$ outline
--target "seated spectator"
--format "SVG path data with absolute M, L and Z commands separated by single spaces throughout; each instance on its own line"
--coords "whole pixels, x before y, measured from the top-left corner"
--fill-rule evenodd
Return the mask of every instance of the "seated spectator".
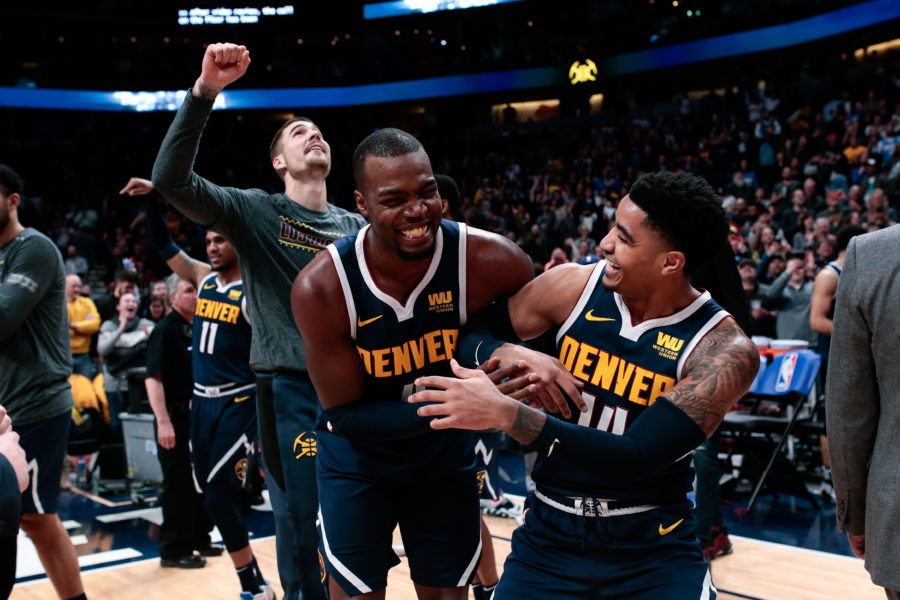
M 845 224 L 846 218 L 846 211 L 842 206 L 842 202 L 844 195 L 842 191 L 838 190 L 833 190 L 826 195 L 825 208 L 817 213 L 816 218 L 823 218 L 828 220 L 830 233 L 835 234 Z
M 887 227 L 898 223 L 897 211 L 892 207 L 888 206 L 887 198 L 884 192 L 881 188 L 876 188 L 869 196 L 866 200 L 866 210 L 861 216 L 863 223 L 870 231 Z
M 801 253 L 807 249 L 814 246 L 816 235 L 815 227 L 816 217 L 810 212 L 806 212 L 801 219 L 801 230 L 795 233 L 792 240 L 792 246 L 794 253 Z
M 98 310 L 91 299 L 81 295 L 82 285 L 80 277 L 75 274 L 68 274 L 66 278 L 66 296 L 69 325 L 70 343 L 74 373 L 83 375 L 89 379 L 93 378 L 95 370 L 90 354 L 91 338 L 98 333 L 101 323 Z
M 146 308 L 143 316 L 147 319 L 155 323 L 160 321 L 171 311 L 171 307 L 168 302 L 168 298 L 166 295 L 156 294 L 151 294 L 148 299 Z
M 64 263 L 65 270 L 67 275 L 74 274 L 82 278 L 87 276 L 89 269 L 89 263 L 85 258 L 77 254 L 76 247 L 70 243 L 67 247 L 67 257 Z
M 127 293 L 134 294 L 139 278 L 138 273 L 132 270 L 126 269 L 121 269 L 116 275 L 112 292 L 103 295 L 95 299 L 95 303 L 98 309 L 102 321 L 106 321 L 114 318 L 117 314 L 119 301 L 122 295 Z
M 547 271 L 554 267 L 570 262 L 566 257 L 565 252 L 561 248 L 557 247 L 552 252 L 550 261 L 544 265 L 544 271 Z
M 116 306 L 118 313 L 116 317 L 102 322 L 97 345 L 98 354 L 103 358 L 103 387 L 110 410 L 110 431 L 114 440 L 121 439 L 121 424 L 118 414 L 124 410 L 126 395 L 129 389 L 128 370 L 145 366 L 148 340 L 154 325 L 152 321 L 137 316 L 138 304 L 136 296 L 130 292 L 122 293 Z

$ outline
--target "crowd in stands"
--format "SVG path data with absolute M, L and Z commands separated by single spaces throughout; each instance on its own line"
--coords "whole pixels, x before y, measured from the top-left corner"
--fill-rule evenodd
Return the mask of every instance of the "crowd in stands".
M 871 231 L 897 222 L 900 205 L 900 81 L 890 68 L 870 68 L 850 86 L 831 92 L 805 96 L 786 86 L 781 94 L 775 86 L 710 93 L 696 99 L 680 96 L 666 104 L 619 114 L 604 121 L 591 117 L 497 125 L 490 131 L 474 128 L 464 144 L 442 144 L 441 133 L 427 129 L 420 134 L 434 158 L 434 171 L 447 173 L 459 182 L 462 202 L 455 216 L 475 226 L 509 236 L 531 256 L 537 272 L 568 261 L 594 262 L 603 254 L 596 245 L 608 229 L 617 205 L 639 173 L 657 170 L 683 170 L 701 174 L 719 189 L 732 221 L 730 242 L 754 318 L 753 334 L 814 340 L 807 318 L 815 272 L 835 257 L 835 238 L 842 225 L 858 224 Z M 58 208 L 63 199 L 37 196 L 25 201 L 24 218 L 54 238 L 66 260 L 66 271 L 83 279 L 83 293 L 95 299 L 102 323 L 112 323 L 119 314 L 123 292 L 136 290 L 137 316 L 156 322 L 161 317 L 166 297 L 150 287 L 169 273 L 164 263 L 150 249 L 141 204 L 119 196 L 109 188 L 123 184 L 136 169 L 132 164 L 114 183 L 96 184 L 96 197 L 84 192 L 83 182 L 65 209 Z M 266 185 L 264 158 L 236 161 L 227 159 L 229 144 L 206 144 L 210 154 L 200 153 L 198 172 L 227 183 L 246 187 Z M 353 182 L 341 165 L 352 142 L 325 128 L 335 159 L 328 187 L 336 203 L 348 206 Z M 203 230 L 170 209 L 166 217 L 174 240 L 191 255 L 203 259 Z M 55 164 L 69 180 L 98 177 L 93 171 Z M 108 156 L 114 169 L 124 160 L 155 153 L 156 145 L 150 143 L 124 158 Z M 149 125 L 137 141 L 161 139 Z M 221 135 L 211 126 L 209 136 Z

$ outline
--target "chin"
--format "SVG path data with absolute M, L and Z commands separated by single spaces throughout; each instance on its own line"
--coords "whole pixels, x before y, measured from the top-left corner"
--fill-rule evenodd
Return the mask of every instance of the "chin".
M 397 254 L 399 258 L 405 261 L 412 262 L 418 261 L 432 256 L 434 252 L 434 245 L 431 245 L 430 247 L 424 250 L 416 252 L 409 252 L 399 248 L 397 250 Z

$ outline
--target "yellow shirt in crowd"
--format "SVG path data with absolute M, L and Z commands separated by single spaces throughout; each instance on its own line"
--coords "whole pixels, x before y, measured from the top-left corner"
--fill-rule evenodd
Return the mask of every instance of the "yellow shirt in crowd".
M 71 351 L 73 355 L 84 354 L 88 352 L 90 347 L 90 338 L 98 332 L 100 325 L 99 313 L 91 298 L 80 296 L 73 302 L 67 303 L 69 324 L 76 326 L 70 329 L 70 337 Z

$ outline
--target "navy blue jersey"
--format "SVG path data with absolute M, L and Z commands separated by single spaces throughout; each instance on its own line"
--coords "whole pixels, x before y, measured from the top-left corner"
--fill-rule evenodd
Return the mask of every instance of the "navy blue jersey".
M 635 325 L 620 294 L 603 289 L 600 281 L 607 262 L 601 261 L 595 267 L 577 303 L 557 335 L 558 360 L 577 378 L 583 382 L 582 395 L 588 407 L 585 413 L 574 412 L 571 422 L 621 435 L 641 413 L 680 379 L 685 361 L 705 334 L 729 315 L 704 292 L 687 307 L 668 317 L 651 319 Z M 574 496 L 588 495 L 598 498 L 636 501 L 653 504 L 682 501 L 693 480 L 690 456 L 687 456 L 647 479 L 631 483 L 597 478 L 587 481 L 557 464 L 544 470 L 544 457 L 539 457 L 533 473 L 534 482 L 545 489 L 561 495 Z M 615 461 L 616 456 L 596 456 L 597 461 Z
M 197 291 L 197 301 L 193 322 L 193 340 L 192 369 L 195 386 L 215 387 L 231 383 L 242 385 L 255 383 L 255 375 L 249 366 L 251 330 L 242 280 L 222 286 L 218 281 L 214 272 L 201 281 Z
M 426 273 L 404 304 L 378 289 L 365 262 L 363 243 L 368 228 L 337 241 L 329 247 L 343 290 L 350 321 L 350 331 L 366 374 L 363 399 L 404 402 L 413 391 L 413 380 L 424 375 L 451 375 L 450 362 L 455 353 L 460 327 L 466 322 L 466 225 L 444 220 L 436 237 L 434 257 Z M 318 460 L 328 465 L 344 451 L 355 453 L 376 461 L 370 468 L 396 473 L 419 466 L 446 472 L 469 468 L 475 465 L 470 432 L 454 431 L 431 432 L 409 439 L 369 444 L 353 443 L 322 430 L 329 442 L 321 444 Z M 335 463 L 335 468 L 345 469 L 350 461 L 345 458 Z M 362 465 L 367 459 L 358 459 L 357 466 L 369 475 Z

